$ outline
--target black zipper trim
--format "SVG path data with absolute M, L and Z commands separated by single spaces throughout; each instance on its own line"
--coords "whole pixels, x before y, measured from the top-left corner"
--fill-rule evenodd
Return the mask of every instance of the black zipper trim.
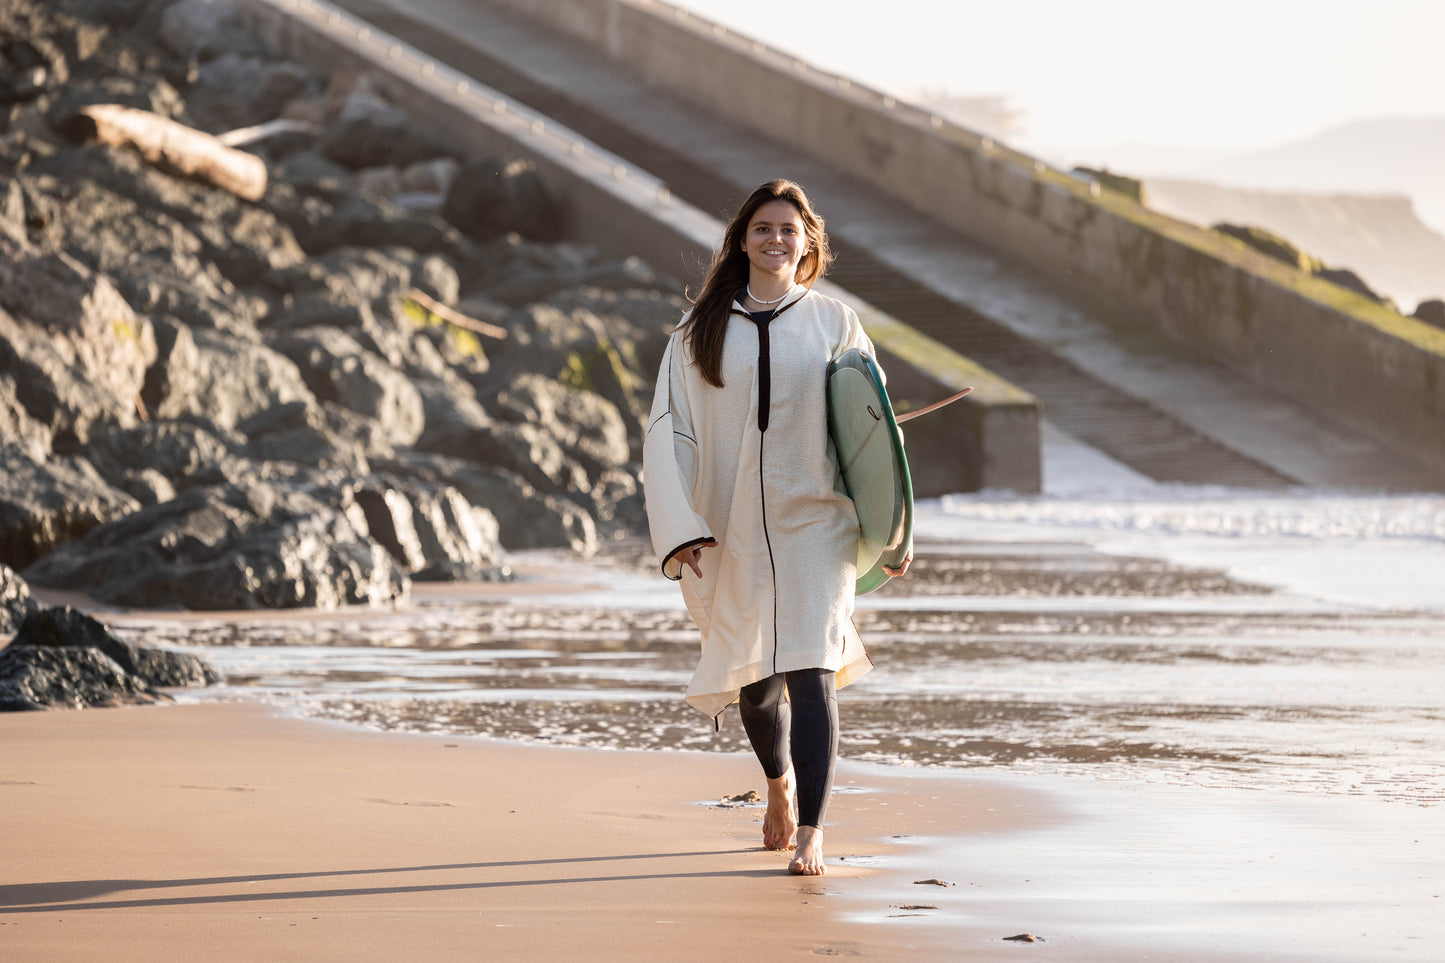
M 776 566 L 772 550 L 768 525 L 766 498 L 766 488 L 763 469 L 763 447 L 765 440 L 765 434 L 759 437 L 759 467 L 760 497 L 764 537 L 769 559 L 773 590 L 772 600 L 773 646 L 772 674 L 777 674 L 778 634 L 777 620 L 778 592 Z
M 759 450 L 759 488 L 765 544 L 767 548 L 773 589 L 772 600 L 773 648 L 772 673 L 777 674 L 778 636 L 777 618 L 778 602 L 778 591 L 776 565 L 771 543 L 767 514 L 766 487 L 763 469 L 763 452 L 770 411 L 770 385 L 771 381 L 769 325 L 782 314 L 808 296 L 806 291 L 802 296 L 768 313 L 758 312 L 759 318 L 738 307 L 731 308 L 730 313 L 740 314 L 755 324 L 758 330 L 759 346 L 758 370 L 759 374 L 758 427 L 760 433 Z
M 770 345 L 769 327 L 771 323 L 787 310 L 808 296 L 806 291 L 804 295 L 774 310 L 750 313 L 738 306 L 732 308 L 729 314 L 738 314 L 746 318 L 757 327 L 759 342 L 758 375 L 758 430 L 765 433 L 769 422 L 771 398 Z

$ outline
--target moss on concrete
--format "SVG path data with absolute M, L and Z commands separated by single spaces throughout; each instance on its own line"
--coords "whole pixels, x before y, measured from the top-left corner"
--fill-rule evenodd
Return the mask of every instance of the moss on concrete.
M 955 390 L 973 386 L 972 404 L 1037 406 L 1040 402 L 1033 395 L 950 348 L 878 311 L 858 304 L 860 320 L 876 346 L 910 365 L 945 387 Z
M 1318 273 L 1323 267 L 1322 262 L 1280 235 L 1267 230 L 1249 225 L 1219 223 L 1211 226 L 1210 230 L 1231 238 L 1263 254 L 1294 268 L 1312 274 Z

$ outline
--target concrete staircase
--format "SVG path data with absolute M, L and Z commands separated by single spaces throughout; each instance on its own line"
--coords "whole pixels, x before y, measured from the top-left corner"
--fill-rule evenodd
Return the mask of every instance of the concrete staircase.
M 807 186 L 827 220 L 839 257 L 830 278 L 877 307 L 1039 397 L 1051 424 L 1132 469 L 1154 480 L 1267 488 L 1293 485 L 1394 490 L 1440 490 L 1445 482 L 1436 472 L 1244 378 L 1069 291 L 1058 291 L 1039 275 L 791 147 L 705 111 L 648 84 L 595 51 L 484 0 L 410 0 L 393 6 L 380 0 L 345 0 L 339 5 L 397 38 L 553 119 L 663 180 L 674 194 L 709 214 L 725 217 L 754 186 L 773 176 L 790 176 Z M 662 269 L 686 274 L 687 264 L 661 264 Z

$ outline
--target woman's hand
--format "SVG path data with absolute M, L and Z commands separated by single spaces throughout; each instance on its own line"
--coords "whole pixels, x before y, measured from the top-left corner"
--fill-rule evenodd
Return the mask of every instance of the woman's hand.
M 901 565 L 897 568 L 891 568 L 885 565 L 883 569 L 885 573 L 892 577 L 899 577 L 904 575 L 907 571 L 913 559 L 913 555 L 911 550 L 905 557 Z
M 713 540 L 687 547 L 678 551 L 675 556 L 679 561 L 691 568 L 697 578 L 701 578 L 700 558 L 704 548 L 715 547 L 717 543 Z

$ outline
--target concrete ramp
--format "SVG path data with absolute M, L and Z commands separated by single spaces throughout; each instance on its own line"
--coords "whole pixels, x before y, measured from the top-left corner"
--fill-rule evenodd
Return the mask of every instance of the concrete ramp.
M 649 83 L 595 48 L 486 0 L 414 0 L 394 6 L 375 0 L 345 0 L 343 6 L 400 39 L 558 121 L 660 178 L 675 194 L 707 213 L 726 214 L 758 183 L 775 176 L 790 176 L 807 185 L 824 213 L 841 256 L 831 277 L 844 288 L 1042 399 L 1050 423 L 1147 477 L 1163 481 L 1266 487 L 1295 484 L 1399 490 L 1439 489 L 1441 474 L 1207 359 L 1073 289 L 1061 290 L 1039 274 L 785 142 L 762 135 Z M 531 11 L 545 16 L 547 3 Z

